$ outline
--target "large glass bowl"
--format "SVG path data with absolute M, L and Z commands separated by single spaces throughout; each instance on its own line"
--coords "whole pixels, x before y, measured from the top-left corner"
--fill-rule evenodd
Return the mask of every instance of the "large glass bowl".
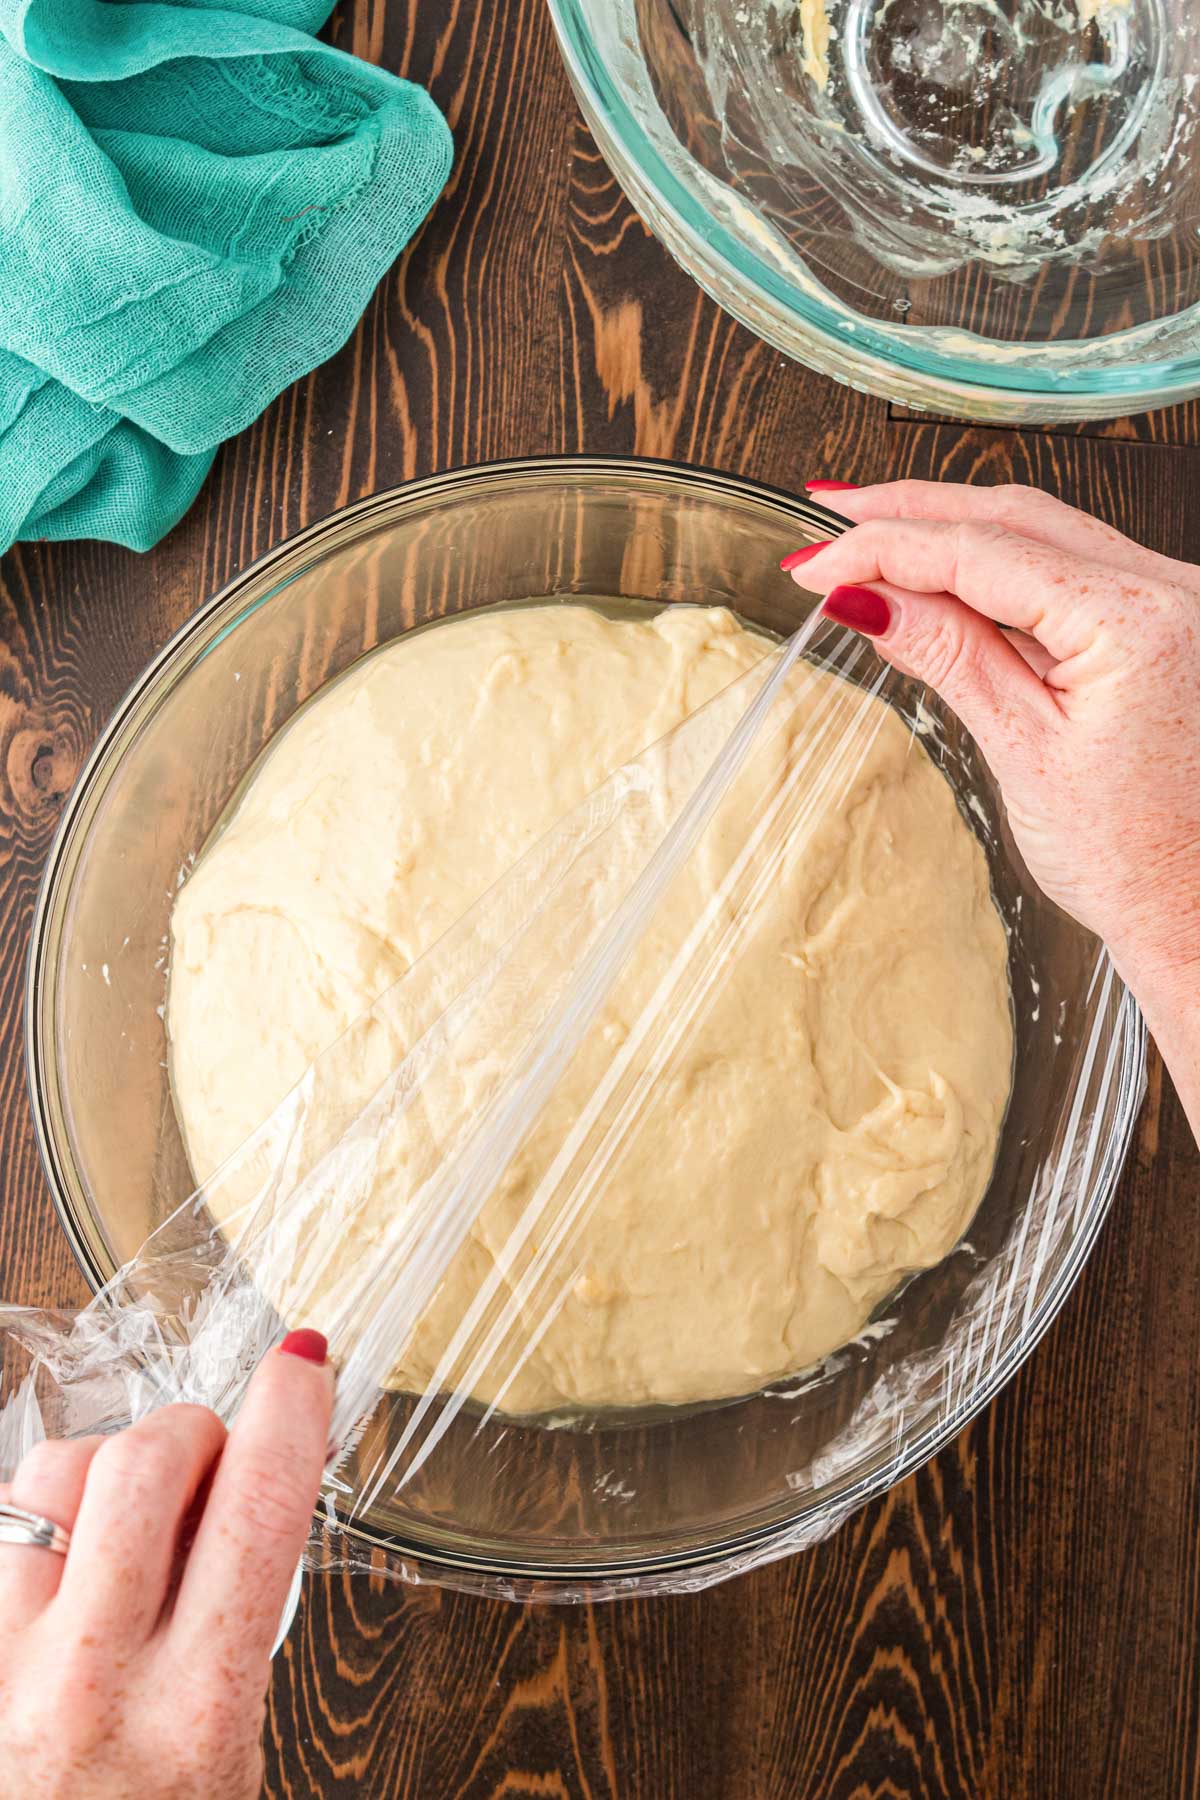
M 69 801 L 47 870 L 33 930 L 27 997 L 27 1053 L 34 1115 L 52 1193 L 88 1279 L 100 1285 L 192 1189 L 170 1098 L 163 1019 L 168 921 L 178 884 L 259 752 L 317 689 L 365 653 L 418 625 L 490 603 L 579 594 L 620 602 L 722 604 L 776 634 L 792 630 L 816 603 L 777 570 L 782 554 L 839 528 L 818 506 L 741 480 L 653 462 L 567 458 L 486 466 L 418 482 L 344 510 L 276 549 L 201 608 L 137 681 L 102 736 Z M 943 1445 L 1004 1383 L 1045 1330 L 1077 1276 L 1108 1206 L 1135 1120 L 1145 1041 L 1139 1015 L 1086 934 L 1036 892 L 1015 853 L 994 783 L 966 734 L 929 698 L 896 676 L 890 698 L 927 732 L 936 723 L 943 765 L 989 858 L 994 893 L 1009 928 L 1017 1042 L 1014 1087 L 994 1177 L 965 1244 L 886 1303 L 891 1329 L 868 1333 L 813 1376 L 724 1404 L 556 1426 L 462 1414 L 417 1478 L 355 1520 L 356 1538 L 399 1552 L 432 1576 L 507 1592 L 601 1593 L 634 1581 L 699 1582 L 815 1538 Z M 406 1400 L 389 1398 L 363 1442 L 372 1455 L 403 1418 Z
M 1200 164 L 1195 152 L 1200 102 L 1200 10 L 1189 0 L 887 0 L 549 0 L 567 67 L 585 115 L 609 164 L 646 222 L 709 293 L 756 333 L 813 367 L 871 393 L 952 415 L 1013 423 L 1111 417 L 1164 405 L 1200 392 Z

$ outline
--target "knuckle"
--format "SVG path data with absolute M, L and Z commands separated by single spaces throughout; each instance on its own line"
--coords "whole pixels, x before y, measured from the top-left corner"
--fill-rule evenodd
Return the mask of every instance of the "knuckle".
M 29 1693 L 21 1712 L 20 1728 L 44 1762 L 49 1746 L 62 1767 L 78 1766 L 81 1759 L 93 1753 L 111 1730 L 112 1718 L 103 1694 L 97 1690 L 95 1668 L 79 1669 L 77 1660 L 65 1654 L 60 1660 L 54 1678 L 43 1682 Z
M 1181 586 L 1157 584 L 1137 594 L 1137 619 L 1149 622 L 1159 641 L 1165 648 L 1194 649 L 1197 636 L 1197 613 L 1195 596 Z
M 940 488 L 940 484 L 917 478 L 905 477 L 890 484 L 896 507 L 896 516 L 903 519 L 923 520 L 932 513 L 935 517 Z
M 969 593 L 986 596 L 995 583 L 998 569 L 1010 570 L 1013 564 L 1014 546 L 1008 528 L 997 522 L 959 521 L 950 527 L 947 589 L 955 595 Z
M 847 536 L 852 534 L 858 543 L 876 551 L 894 535 L 895 521 L 888 519 L 867 521 L 851 526 Z
M 1193 669 L 1199 646 L 1195 597 L 1173 584 L 1119 579 L 1107 584 L 1099 595 L 1098 622 L 1116 647 L 1127 646 L 1133 636 L 1139 645 L 1139 665 L 1160 675 L 1175 674 L 1180 667 Z
M 190 1446 L 212 1437 L 214 1452 L 225 1435 L 223 1428 L 206 1407 L 177 1403 L 156 1412 L 138 1424 L 105 1440 L 96 1453 L 96 1471 L 102 1480 L 147 1496 L 159 1489 L 173 1494 L 194 1464 Z
M 200 1775 L 211 1775 L 225 1762 L 245 1763 L 247 1750 L 256 1750 L 265 1713 L 265 1679 L 259 1686 L 248 1680 L 243 1669 L 225 1658 L 216 1642 L 201 1666 L 167 1651 L 165 1691 L 172 1696 L 171 1715 L 180 1756 L 186 1758 L 186 1766 Z M 226 1787 L 214 1784 L 199 1790 L 207 1795 L 227 1792 Z
M 164 1408 L 153 1416 L 152 1424 L 177 1442 L 181 1439 L 224 1441 L 225 1429 L 215 1414 L 208 1408 L 197 1403 L 177 1402 Z
M 173 1487 L 179 1462 L 178 1449 L 166 1436 L 135 1426 L 108 1439 L 98 1451 L 95 1460 L 96 1475 L 106 1483 L 140 1494 L 149 1495 L 165 1487 Z
M 968 567 L 986 557 L 999 546 L 1011 544 L 1008 527 L 997 519 L 960 521 L 954 527 L 954 544 L 961 566 Z
M 236 1772 L 258 1772 L 259 1741 L 266 1714 L 265 1679 L 262 1694 L 256 1694 L 239 1681 L 234 1685 L 234 1702 L 212 1701 L 196 1716 L 190 1746 L 191 1764 L 199 1783 L 198 1792 L 210 1795 L 213 1789 L 202 1785 L 204 1776 L 222 1768 L 226 1771 L 226 1784 L 216 1790 L 222 1794 L 242 1791 L 236 1781 Z M 260 1790 L 257 1784 L 247 1790 L 257 1796 Z
M 70 1445 L 67 1441 L 46 1439 L 32 1446 L 22 1458 L 17 1471 L 14 1485 L 19 1485 L 22 1492 L 33 1490 L 55 1479 L 65 1463 L 74 1454 Z
M 886 572 L 894 562 L 897 549 L 903 544 L 905 535 L 912 527 L 901 520 L 884 519 L 867 521 L 850 527 L 839 541 L 854 546 L 847 553 L 856 570 L 865 570 Z
M 1024 483 L 1000 483 L 989 490 L 989 511 L 994 519 L 1002 523 L 1012 520 L 1028 519 L 1032 515 L 1041 515 L 1057 510 L 1058 504 L 1052 496 L 1041 489 Z
M 249 1790 L 235 1784 L 229 1777 L 232 1764 L 231 1746 L 217 1737 L 215 1732 L 204 1729 L 204 1721 L 198 1718 L 196 1734 L 189 1743 L 177 1742 L 172 1745 L 170 1783 L 164 1791 L 173 1796 L 185 1797 L 217 1794 L 233 1796 Z M 227 1730 L 230 1722 L 219 1709 L 215 1709 L 222 1724 Z
M 911 655 L 924 680 L 936 689 L 961 691 L 972 684 L 972 656 L 969 640 L 959 624 L 951 620 L 940 620 L 927 628 L 911 645 Z
M 844 529 L 834 534 L 832 544 L 839 547 L 851 543 L 861 546 L 871 546 L 878 542 L 880 535 L 879 527 L 882 521 L 868 520 L 861 522 L 847 521 Z
M 70 1718 L 63 1720 L 64 1728 L 80 1732 L 88 1740 L 103 1726 L 105 1703 L 114 1680 L 119 1680 L 119 1671 L 114 1671 L 109 1646 L 91 1636 L 68 1638 L 58 1644 L 55 1656 L 56 1668 L 55 1681 L 61 1695 L 64 1691 L 78 1698 L 79 1704 L 70 1709 Z
M 243 1455 L 232 1474 L 231 1487 L 234 1504 L 251 1530 L 271 1542 L 286 1543 L 305 1533 L 310 1519 L 310 1510 L 296 1492 L 295 1471 L 292 1459 L 280 1450 L 262 1447 Z
M 892 484 L 893 491 L 900 501 L 910 501 L 922 498 L 928 491 L 931 484 L 918 478 L 910 477 L 904 477 L 899 479 Z

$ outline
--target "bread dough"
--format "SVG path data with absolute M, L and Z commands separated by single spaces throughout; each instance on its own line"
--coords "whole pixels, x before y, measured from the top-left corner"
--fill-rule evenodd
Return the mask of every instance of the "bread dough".
M 1005 933 L 991 897 L 984 855 L 940 772 L 898 715 L 877 700 L 849 792 L 772 882 L 722 986 L 662 1079 L 654 1107 L 600 1191 L 557 1290 L 525 1311 L 525 1359 L 475 1374 L 474 1395 L 515 1412 L 708 1399 L 751 1391 L 847 1342 L 903 1274 L 938 1262 L 958 1239 L 986 1188 L 1009 1089 L 1012 1039 Z M 305 708 L 268 751 L 233 815 L 204 851 L 174 906 L 168 1018 L 175 1102 L 196 1176 L 203 1181 L 247 1138 L 315 1059 L 562 815 L 628 760 L 762 658 L 765 644 L 722 609 L 675 607 L 649 617 L 617 618 L 580 603 L 483 610 L 401 639 L 370 656 Z M 582 1096 L 574 1064 L 537 1129 L 492 1196 L 403 1355 L 395 1385 L 422 1390 Z M 690 859 L 679 902 L 639 957 L 676 941 L 721 874 L 708 853 Z M 588 1044 L 592 1063 L 629 1030 L 630 995 L 649 972 L 634 962 L 629 984 L 611 996 Z M 396 1190 L 381 1182 L 360 1225 L 365 1241 L 386 1225 Z M 802 721 L 836 678 L 800 668 Z M 346 1109 L 364 1103 L 379 1070 L 347 1074 Z M 545 1299 L 563 1302 L 546 1326 Z

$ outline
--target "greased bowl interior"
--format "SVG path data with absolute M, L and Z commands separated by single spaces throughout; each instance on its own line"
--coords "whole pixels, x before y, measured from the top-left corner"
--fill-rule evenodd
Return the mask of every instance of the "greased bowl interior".
M 765 340 L 839 381 L 915 408 L 1004 424 L 1108 418 L 1164 405 L 1200 392 L 1200 157 L 1200 14 L 1190 0 L 1112 0 L 1057 6 L 1026 0 L 953 7 L 935 0 L 654 0 L 548 0 L 570 80 L 602 153 L 642 218 L 710 296 Z

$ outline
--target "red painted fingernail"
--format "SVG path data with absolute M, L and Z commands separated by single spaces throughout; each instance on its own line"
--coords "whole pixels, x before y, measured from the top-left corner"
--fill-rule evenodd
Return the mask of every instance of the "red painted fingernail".
M 823 492 L 850 491 L 855 489 L 861 484 L 837 480 L 825 479 L 808 480 L 804 484 L 809 492 Z
M 279 1346 L 281 1352 L 301 1358 L 317 1364 L 324 1364 L 327 1359 L 328 1346 L 325 1336 L 312 1329 L 302 1328 L 288 1332 Z
M 880 636 L 887 630 L 891 617 L 891 610 L 886 598 L 871 589 L 852 585 L 836 586 L 827 596 L 821 609 L 824 615 L 837 622 L 869 636 Z
M 806 562 L 826 547 L 833 540 L 822 540 L 806 546 L 785 556 L 780 562 L 781 571 L 788 572 Z

